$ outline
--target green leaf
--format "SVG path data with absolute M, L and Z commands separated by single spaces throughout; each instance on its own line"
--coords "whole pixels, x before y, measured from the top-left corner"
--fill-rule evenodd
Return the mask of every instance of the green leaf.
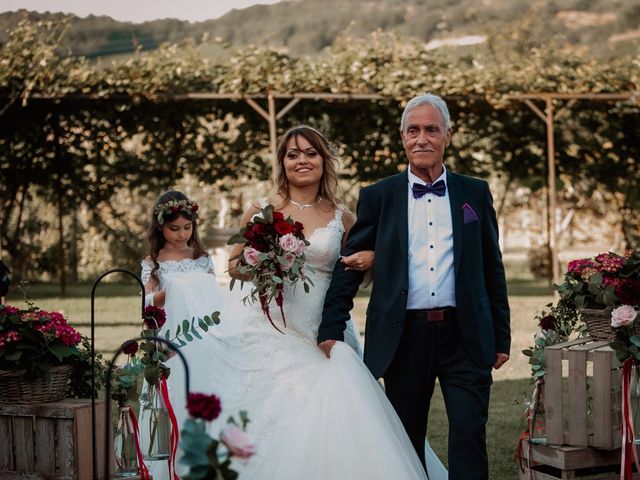
M 202 336 L 200 334 L 197 329 L 194 328 L 191 333 L 197 338 L 201 340 L 202 340 Z
M 185 319 L 182 323 L 182 329 L 185 335 L 186 335 L 190 328 L 190 324 L 189 320 Z
M 192 342 L 193 341 L 193 337 L 187 332 L 185 332 L 183 336 L 184 336 L 184 337 L 188 342 Z
M 198 324 L 201 329 L 205 332 L 207 332 L 209 327 L 203 318 L 198 318 Z
M 213 321 L 215 325 L 219 325 L 220 323 L 220 312 L 213 312 L 211 316 Z
M 278 276 L 275 275 L 271 277 L 272 281 L 277 284 L 281 284 L 283 283 L 281 278 Z

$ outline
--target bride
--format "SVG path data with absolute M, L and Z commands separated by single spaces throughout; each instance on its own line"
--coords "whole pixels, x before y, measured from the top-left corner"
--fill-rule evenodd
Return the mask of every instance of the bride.
M 279 313 L 272 316 L 282 334 L 272 327 L 258 305 L 244 305 L 241 299 L 247 292 L 233 292 L 221 315 L 223 328 L 213 331 L 217 342 L 211 357 L 213 388 L 219 395 L 226 413 L 247 410 L 250 420 L 248 431 L 257 442 L 257 454 L 247 462 L 234 464 L 242 479 L 341 480 L 426 479 L 426 474 L 404 429 L 383 391 L 361 360 L 358 337 L 352 324 L 349 328 L 352 346 L 338 341 L 328 359 L 316 344 L 324 298 L 341 245 L 354 218 L 336 199 L 336 160 L 325 137 L 313 128 L 301 124 L 286 132 L 278 147 L 276 172 L 278 193 L 251 206 L 242 219 L 243 225 L 269 203 L 284 214 L 304 224 L 304 236 L 310 243 L 305 252 L 308 264 L 315 269 L 307 274 L 315 284 L 307 294 L 302 288 L 285 287 L 284 298 L 285 325 L 278 323 Z M 443 480 L 448 476 L 445 469 L 427 445 L 429 480 Z M 348 265 L 372 264 L 373 252 L 360 252 L 342 260 Z M 247 280 L 236 268 L 236 260 L 229 264 L 231 277 Z M 242 246 L 237 244 L 231 252 L 232 258 L 241 252 Z

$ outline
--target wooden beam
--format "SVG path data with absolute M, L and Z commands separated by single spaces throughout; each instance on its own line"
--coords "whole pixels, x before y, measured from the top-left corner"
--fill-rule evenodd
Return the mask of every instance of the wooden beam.
M 294 98 L 276 115 L 276 120 L 280 120 L 282 118 L 300 101 L 300 98 Z
M 546 112 L 548 167 L 548 199 L 549 211 L 548 215 L 549 241 L 552 279 L 553 283 L 559 279 L 556 222 L 556 202 L 557 194 L 556 190 L 555 157 L 554 126 L 554 109 L 552 97 L 546 98 Z

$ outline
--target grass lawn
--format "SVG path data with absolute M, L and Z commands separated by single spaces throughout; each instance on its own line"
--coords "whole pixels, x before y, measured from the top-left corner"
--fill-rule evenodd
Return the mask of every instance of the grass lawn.
M 508 264 L 512 330 L 512 342 L 511 359 L 502 369 L 494 372 L 494 378 L 487 435 L 490 464 L 490 479 L 495 480 L 511 480 L 517 477 L 517 466 L 511 460 L 518 438 L 524 427 L 524 403 L 530 392 L 529 369 L 526 358 L 520 351 L 532 343 L 536 327 L 532 319 L 534 312 L 553 300 L 546 283 L 532 280 L 519 264 L 510 268 Z M 137 285 L 132 284 L 105 284 L 98 287 L 96 299 L 96 345 L 100 351 L 112 351 L 126 339 L 136 336 L 139 332 L 140 298 Z M 59 297 L 57 285 L 33 284 L 28 291 L 29 298 L 41 308 L 62 311 L 84 333 L 89 334 L 91 284 L 69 286 L 66 297 Z M 436 452 L 447 464 L 447 421 L 440 389 L 436 388 L 431 408 L 429 427 L 429 441 Z M 366 289 L 356 299 L 353 315 L 362 331 L 364 324 L 364 314 L 370 290 Z M 13 294 L 8 297 L 8 304 L 21 305 L 22 294 Z

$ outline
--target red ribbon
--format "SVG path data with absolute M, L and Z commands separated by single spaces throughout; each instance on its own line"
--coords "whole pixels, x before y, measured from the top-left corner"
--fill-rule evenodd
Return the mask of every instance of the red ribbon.
M 169 398 L 168 390 L 166 378 L 162 378 L 160 381 L 160 391 L 171 422 L 171 436 L 170 434 L 171 448 L 170 455 L 168 460 L 169 474 L 169 478 L 173 480 L 180 480 L 180 478 L 175 471 L 175 465 L 179 439 L 179 429 L 173 408 Z
M 542 430 L 541 422 L 535 417 L 535 412 L 540 401 L 542 380 L 538 379 L 535 383 L 531 402 L 530 402 L 526 412 L 527 422 L 527 429 L 519 437 L 517 449 L 515 453 L 515 458 L 517 458 L 521 472 L 526 473 L 523 464 L 523 458 L 525 457 L 524 446 L 524 442 L 527 441 L 526 455 L 528 471 L 527 477 L 531 480 L 533 478 L 532 461 L 532 446 L 531 439 L 535 430 Z
M 139 429 L 137 419 L 132 409 L 129 409 L 129 415 L 132 425 L 134 433 L 135 445 L 138 462 L 140 476 L 142 480 L 150 480 L 151 477 L 144 461 L 143 455 L 140 447 L 139 436 Z
M 621 480 L 631 480 L 633 477 L 633 465 L 635 461 L 637 471 L 640 472 L 640 463 L 635 445 L 635 435 L 632 417 L 632 411 L 630 393 L 630 387 L 632 371 L 635 366 L 635 360 L 629 357 L 622 366 L 622 452 L 620 476 Z

